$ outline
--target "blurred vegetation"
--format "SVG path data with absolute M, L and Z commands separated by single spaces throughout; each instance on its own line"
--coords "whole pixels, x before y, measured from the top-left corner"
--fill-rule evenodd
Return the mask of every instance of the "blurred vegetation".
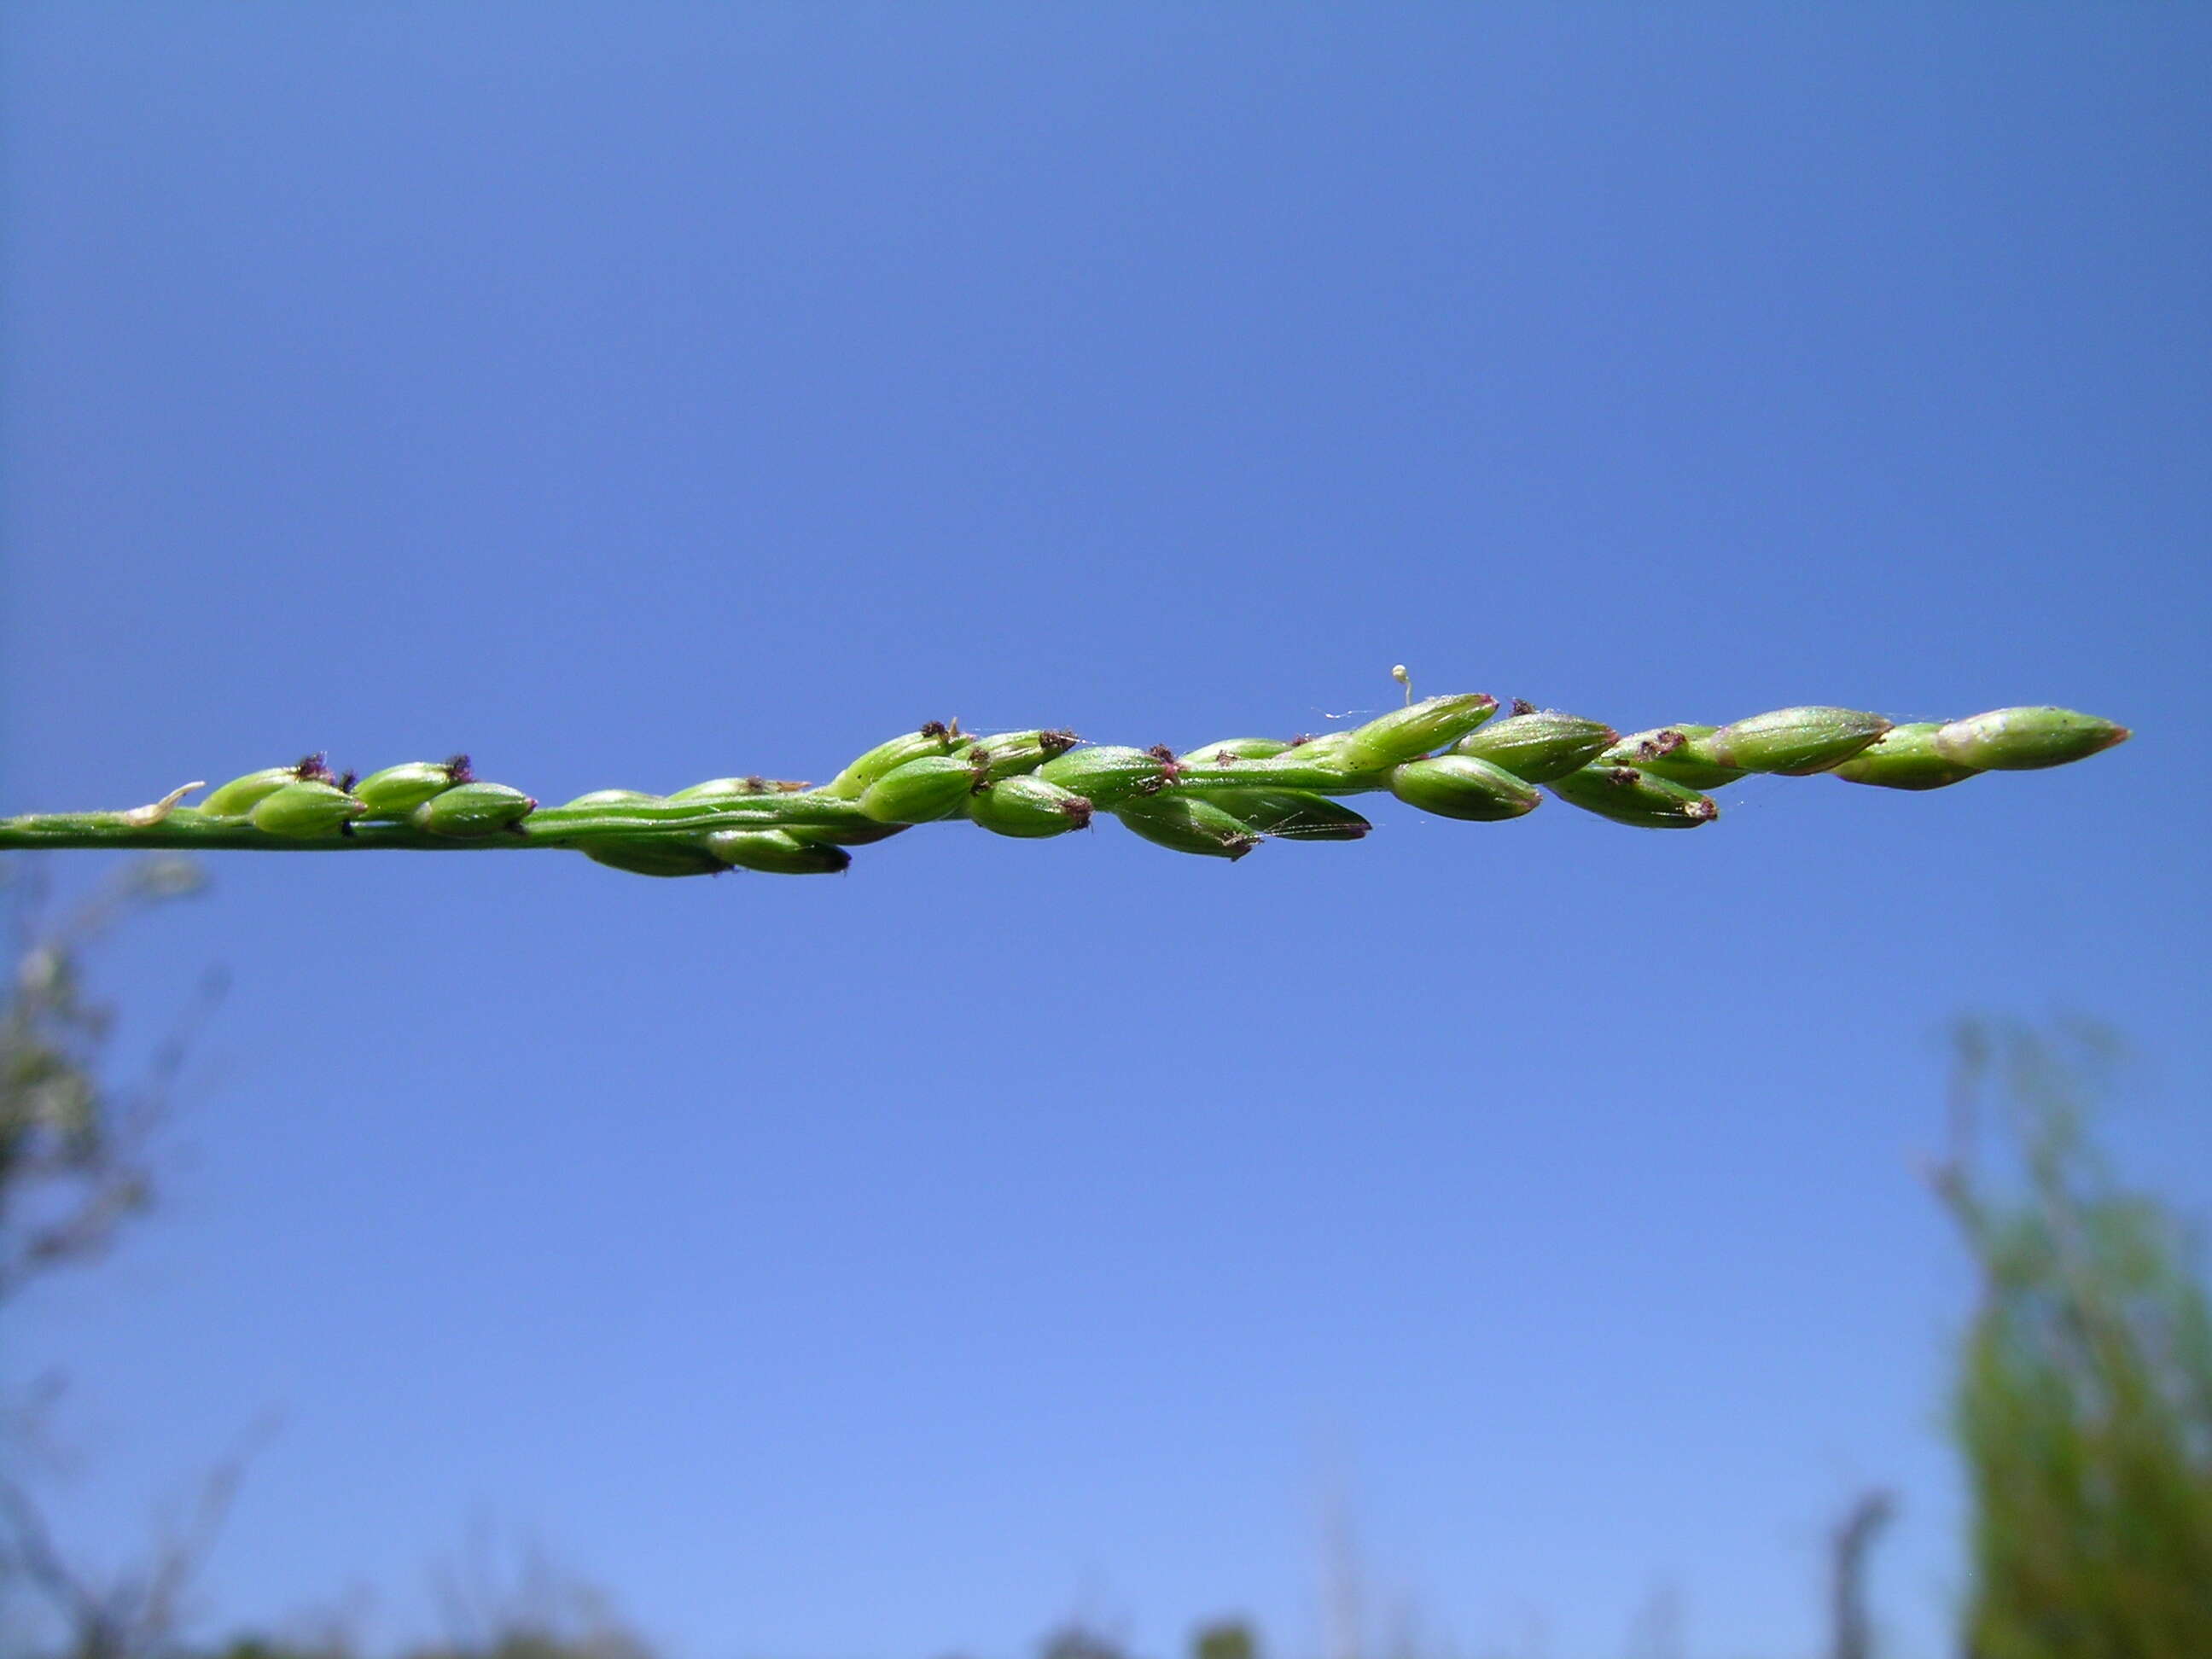
M 1981 1273 L 1978 1303 L 1966 1335 L 1950 1418 L 1971 1490 L 1972 1587 L 1961 1634 L 1969 1659 L 2204 1659 L 2212 1654 L 2212 1318 L 2190 1237 L 2157 1200 L 2121 1187 L 2088 1137 L 2091 1106 L 2109 1085 L 2116 1044 L 2095 1029 L 1974 1025 L 1961 1030 L 1953 1100 L 1953 1152 L 1936 1182 Z M 1992 1100 L 2001 1112 L 2002 1168 L 1982 1167 L 1983 1115 Z

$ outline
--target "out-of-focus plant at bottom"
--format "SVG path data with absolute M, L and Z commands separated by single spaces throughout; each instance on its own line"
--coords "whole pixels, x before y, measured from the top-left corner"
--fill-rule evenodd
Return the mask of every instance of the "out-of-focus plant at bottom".
M 1968 1023 L 1958 1030 L 1951 1153 L 1932 1176 L 1980 1272 L 1978 1302 L 1965 1335 L 1949 1415 L 1972 1498 L 1971 1584 L 1960 1649 L 1971 1659 L 2200 1659 L 2212 1653 L 2212 1315 L 2185 1231 L 2166 1206 L 2118 1182 L 2087 1134 L 2090 1108 L 2107 1087 L 2117 1043 L 2096 1028 Z M 1982 1121 L 1992 1100 L 2001 1105 L 2002 1133 L 1990 1138 Z M 2002 1147 L 2000 1168 L 1976 1154 L 1985 1138 Z

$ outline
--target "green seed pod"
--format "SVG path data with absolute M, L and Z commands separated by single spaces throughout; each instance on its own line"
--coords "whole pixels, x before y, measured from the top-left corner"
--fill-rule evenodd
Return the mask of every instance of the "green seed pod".
M 1486 761 L 1528 783 L 1546 783 L 1583 767 L 1620 738 L 1611 726 L 1558 711 L 1531 710 L 1485 726 L 1454 744 L 1451 752 Z
M 1252 738 L 1224 740 L 1194 746 L 1178 757 L 1180 763 L 1188 765 L 1222 763 L 1223 756 L 1230 757 L 1230 761 L 1271 758 L 1285 751 L 1292 746 L 1287 740 Z
M 1854 783 L 1908 790 L 1926 790 L 1944 787 L 1978 775 L 1978 769 L 1945 757 L 1936 747 L 1935 738 L 1942 727 L 1936 722 L 1897 725 L 1860 754 L 1833 769 L 1833 775 Z
M 2049 707 L 2021 707 L 1996 710 L 1945 724 L 1933 738 L 1936 751 L 1946 758 L 1982 770 L 2037 769 L 2079 761 L 2129 738 L 2130 729 L 2076 711 Z
M 1344 732 L 1346 757 L 1355 766 L 1380 769 L 1419 758 L 1476 730 L 1497 711 L 1497 699 L 1486 694 L 1466 694 L 1424 699 Z
M 1826 771 L 1859 753 L 1891 729 L 1891 722 L 1877 714 L 1817 705 L 1779 709 L 1735 722 L 1704 737 L 1693 737 L 1682 752 L 1685 759 L 1704 760 L 1759 773 L 1804 775 Z
M 1350 841 L 1363 838 L 1373 827 L 1366 817 L 1325 795 L 1281 788 L 1209 789 L 1201 797 L 1265 836 L 1298 841 Z
M 585 807 L 660 802 L 663 798 L 646 792 L 613 788 L 589 792 L 565 804 L 563 809 Z
M 1115 813 L 1133 833 L 1154 843 L 1177 851 L 1237 860 L 1259 844 L 1261 836 L 1231 813 L 1197 797 L 1167 790 L 1157 795 L 1131 799 Z
M 1091 800 L 1096 809 L 1116 811 L 1125 801 L 1158 791 L 1169 776 L 1170 763 L 1158 753 L 1122 746 L 1101 745 L 1074 750 L 1043 763 L 1035 775 Z
M 343 825 L 363 816 L 368 809 L 356 799 L 327 782 L 295 781 L 262 798 L 247 815 L 254 828 L 270 835 L 295 839 L 316 839 L 336 834 Z
M 721 874 L 729 866 L 708 849 L 701 841 L 661 836 L 640 836 L 630 840 L 595 842 L 581 848 L 586 856 L 595 862 L 625 872 L 653 877 L 673 878 Z
M 1717 804 L 1697 791 L 1631 767 L 1590 766 L 1549 785 L 1553 793 L 1570 804 L 1626 825 L 1662 829 L 1696 827 L 1716 819 L 1720 813 Z
M 222 817 L 246 817 L 256 804 L 287 787 L 302 781 L 302 771 L 297 765 L 264 769 L 232 780 L 209 794 L 199 811 L 209 815 Z
M 672 793 L 667 799 L 680 800 L 754 796 L 782 792 L 777 783 L 758 775 L 709 779 Z
M 980 781 L 978 771 L 954 757 L 940 755 L 914 759 L 890 769 L 868 786 L 858 799 L 860 810 L 878 823 L 906 824 L 935 821 L 959 815 Z
M 358 781 L 351 792 L 363 803 L 370 816 L 392 817 L 404 817 L 416 806 L 459 783 L 450 763 L 410 763 L 382 769 Z
M 457 839 L 479 838 L 514 828 L 537 807 L 536 800 L 509 787 L 493 783 L 469 782 L 444 792 L 417 807 L 410 817 L 415 825 L 430 833 Z
M 1093 813 L 1091 800 L 1036 776 L 1018 775 L 1000 780 L 970 795 L 968 801 L 969 816 L 980 826 L 1000 835 L 1024 838 L 1044 838 L 1088 826 Z
M 1748 775 L 1744 768 L 1718 764 L 1696 746 L 1712 736 L 1719 728 L 1700 725 L 1682 725 L 1635 732 L 1617 740 L 1600 753 L 1595 764 L 1600 767 L 1632 767 L 1693 790 L 1705 790 L 1723 787 Z
M 1525 815 L 1540 805 L 1541 793 L 1533 786 L 1491 762 L 1456 753 L 1402 763 L 1391 773 L 1390 787 L 1398 799 L 1433 814 L 1465 821 L 1498 822 Z
M 954 751 L 955 757 L 983 769 L 988 781 L 1035 772 L 1043 763 L 1073 750 L 1080 740 L 1073 732 L 1064 730 L 1037 730 L 1003 733 L 978 738 Z
M 966 742 L 943 723 L 932 721 L 916 731 L 894 738 L 859 756 L 823 787 L 823 793 L 840 799 L 859 799 L 870 786 L 898 767 L 920 758 L 945 757 Z
M 1360 758 L 1352 747 L 1352 732 L 1329 734 L 1292 745 L 1273 757 L 1224 763 L 1203 761 L 1182 768 L 1185 776 L 1212 786 L 1282 788 L 1330 793 L 1352 793 L 1386 787 L 1390 766 Z
M 725 864 L 763 872 L 790 875 L 841 873 L 849 866 L 851 856 L 838 847 L 815 842 L 785 830 L 716 830 L 703 838 L 705 846 Z

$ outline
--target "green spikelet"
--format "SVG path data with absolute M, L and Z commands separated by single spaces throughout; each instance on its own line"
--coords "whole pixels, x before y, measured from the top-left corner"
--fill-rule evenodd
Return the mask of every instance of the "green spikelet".
M 1173 763 L 1160 753 L 1121 746 L 1101 745 L 1075 750 L 1045 763 L 1035 775 L 1089 799 L 1100 811 L 1116 811 L 1125 801 L 1158 791 L 1168 779 Z
M 677 791 L 666 799 L 673 800 L 687 800 L 734 798 L 795 793 L 800 786 L 781 781 L 772 781 L 757 775 L 741 777 L 723 777 L 707 780 Z
M 981 769 L 989 781 L 1036 771 L 1044 763 L 1073 750 L 1080 740 L 1073 732 L 1063 730 L 1036 730 L 1002 733 L 978 738 L 954 752 L 954 757 Z
M 1209 791 L 1206 799 L 1261 835 L 1273 838 L 1297 841 L 1350 841 L 1363 838 L 1373 827 L 1366 817 L 1327 796 L 1290 789 L 1253 788 Z
M 1632 767 L 1692 790 L 1709 790 L 1732 783 L 1748 775 L 1746 769 L 1718 764 L 1692 746 L 1711 738 L 1718 728 L 1711 726 L 1686 725 L 1635 732 L 1615 741 L 1601 753 L 1595 764 L 1599 767 Z
M 456 763 L 410 763 L 383 769 L 358 781 L 352 791 L 371 817 L 403 817 L 426 801 L 466 780 L 466 761 L 460 760 L 458 766 L 462 775 L 456 776 Z
M 859 756 L 823 787 L 823 793 L 839 799 L 859 799 L 870 786 L 902 765 L 921 758 L 945 757 L 966 741 L 941 722 L 930 722 L 919 729 L 888 741 Z
M 1194 746 L 1178 756 L 1178 761 L 1186 765 L 1220 763 L 1225 755 L 1231 761 L 1271 758 L 1285 752 L 1292 746 L 1287 740 L 1254 738 L 1228 739 Z
M 968 800 L 969 815 L 978 825 L 996 834 L 1019 838 L 1044 838 L 1088 826 L 1093 813 L 1091 800 L 1037 776 L 1018 775 L 1001 779 L 971 794 Z
M 1297 744 L 1273 757 L 1252 760 L 1202 761 L 1182 768 L 1184 775 L 1209 786 L 1290 788 L 1328 793 L 1353 793 L 1386 787 L 1391 763 L 1375 763 L 1351 747 L 1352 732 L 1329 734 Z M 1371 756 L 1377 745 L 1370 745 L 1365 753 Z
M 721 874 L 729 866 L 698 841 L 668 837 L 641 836 L 629 841 L 599 841 L 582 849 L 592 861 L 628 872 L 660 878 L 676 878 Z
M 411 823 L 429 833 L 453 839 L 477 839 L 514 829 L 536 808 L 536 801 L 518 790 L 496 783 L 469 782 L 443 792 L 417 807 L 410 816 Z
M 1115 816 L 1140 837 L 1172 850 L 1236 860 L 1258 845 L 1261 837 L 1238 817 L 1205 800 L 1170 790 L 1158 795 L 1133 799 L 1115 811 Z
M 850 866 L 851 857 L 839 847 L 818 843 L 800 835 L 781 830 L 716 830 L 703 837 L 704 847 L 726 865 L 766 873 L 798 875 L 842 873 Z
M 1692 737 L 1682 756 L 1758 773 L 1805 775 L 1828 770 L 1866 749 L 1891 728 L 1891 722 L 1879 714 L 1834 707 L 1810 706 L 1779 709 L 1737 721 L 1703 736 Z
M 963 812 L 968 798 L 981 781 L 980 772 L 962 760 L 951 756 L 933 756 L 910 760 L 885 772 L 862 792 L 858 803 L 863 813 L 879 823 L 908 824 L 939 821 Z
M 1455 743 L 1451 752 L 1486 761 L 1528 783 L 1547 783 L 1589 764 L 1620 738 L 1612 726 L 1552 709 L 1540 711 L 1523 707 L 1505 719 L 1487 724 Z
M 1533 786 L 1491 762 L 1470 756 L 1452 754 L 1403 763 L 1392 771 L 1389 787 L 1398 799 L 1431 813 L 1465 821 L 1498 822 L 1525 815 L 1540 804 L 1540 793 Z
M 1975 768 L 1946 757 L 1936 748 L 1935 739 L 1942 727 L 1936 722 L 1897 725 L 1860 754 L 1833 769 L 1833 775 L 1850 782 L 1902 790 L 1923 791 L 1945 787 L 1978 775 Z
M 2127 727 L 2071 710 L 2050 707 L 2022 707 L 2000 709 L 1948 723 L 1939 729 L 1933 740 L 1936 751 L 1947 759 L 1981 770 L 2021 770 L 2045 769 L 2083 759 L 2126 740 L 2131 734 Z
M 292 839 L 315 839 L 337 833 L 342 826 L 364 816 L 368 809 L 356 799 L 326 782 L 295 781 L 265 796 L 253 806 L 248 817 L 254 828 L 270 835 Z
M 1566 776 L 1548 786 L 1557 796 L 1571 805 L 1626 825 L 1661 829 L 1693 828 L 1717 819 L 1720 810 L 1711 799 L 1694 790 L 1631 767 L 1595 766 Z
M 1491 718 L 1498 708 L 1497 699 L 1486 694 L 1466 694 L 1424 699 L 1341 733 L 1345 758 L 1355 767 L 1373 771 L 1416 759 L 1470 733 Z
M 291 784 L 305 781 L 331 783 L 333 778 L 321 755 L 314 755 L 289 766 L 262 769 L 230 781 L 212 792 L 201 805 L 200 811 L 217 817 L 245 817 L 258 803 Z

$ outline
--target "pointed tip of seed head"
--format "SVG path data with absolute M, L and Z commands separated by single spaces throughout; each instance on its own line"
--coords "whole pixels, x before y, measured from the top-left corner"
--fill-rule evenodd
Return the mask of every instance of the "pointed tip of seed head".
M 1089 828 L 1094 815 L 1093 803 L 1085 797 L 1072 796 L 1058 803 L 1059 808 L 1072 822 L 1075 828 Z
M 464 751 L 450 756 L 442 764 L 451 783 L 458 786 L 475 781 L 470 756 Z
M 1040 743 L 1048 758 L 1053 758 L 1074 748 L 1082 741 L 1079 735 L 1071 729 L 1060 728 L 1045 732 L 1041 734 Z
M 1255 835 L 1235 837 L 1224 842 L 1227 860 L 1231 862 L 1240 860 L 1261 843 L 1262 837 Z
M 943 721 L 931 720 L 923 724 L 919 729 L 919 735 L 927 738 L 943 738 L 949 735 L 947 726 Z
M 1683 809 L 1684 816 L 1699 823 L 1710 822 L 1718 817 L 1720 810 L 1717 803 L 1708 799 L 1691 803 Z
M 327 751 L 316 751 L 302 757 L 292 769 L 296 778 L 301 781 L 331 782 L 333 779 L 333 775 L 327 763 Z
M 2107 749 L 2116 746 L 2128 740 L 2134 735 L 2131 729 L 2124 726 L 2115 726 L 2112 733 L 2103 746 Z
M 1513 699 L 1510 707 L 1510 714 L 1517 716 L 1532 714 L 1538 712 L 1536 705 L 1524 699 L 1516 697 Z

